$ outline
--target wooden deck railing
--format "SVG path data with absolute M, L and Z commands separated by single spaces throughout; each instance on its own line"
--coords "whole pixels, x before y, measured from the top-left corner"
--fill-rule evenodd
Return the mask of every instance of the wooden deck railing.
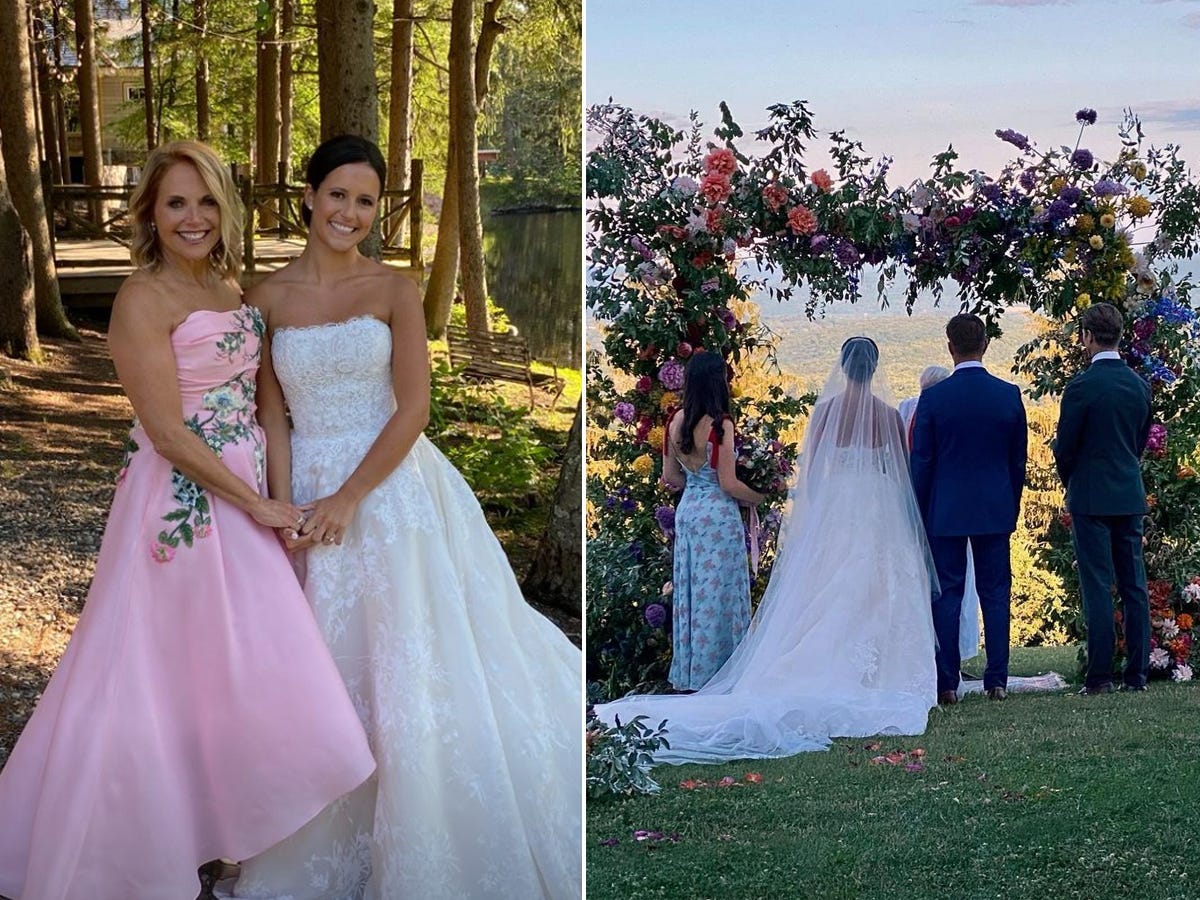
M 45 189 L 50 201 L 49 216 L 54 237 L 110 241 L 128 248 L 131 234 L 127 208 L 134 186 L 94 188 L 80 185 L 47 185 Z M 280 258 L 255 254 L 255 238 L 303 239 L 307 233 L 300 214 L 305 186 L 286 183 L 282 164 L 276 182 L 256 183 L 245 168 L 234 164 L 231 168 L 238 191 L 247 212 L 243 236 L 245 270 L 254 273 L 256 262 L 276 261 Z M 409 188 L 403 191 L 385 190 L 381 199 L 380 224 L 383 259 L 403 260 L 419 271 L 423 269 L 422 250 L 423 161 L 415 158 L 411 163 Z M 120 260 L 99 259 L 93 260 L 63 261 L 59 265 L 128 265 Z

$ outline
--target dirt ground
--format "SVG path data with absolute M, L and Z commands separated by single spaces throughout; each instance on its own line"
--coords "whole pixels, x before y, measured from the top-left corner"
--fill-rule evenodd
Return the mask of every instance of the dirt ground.
M 113 490 L 123 444 L 132 415 L 110 362 L 101 321 L 82 321 L 80 342 L 45 340 L 43 346 L 49 360 L 38 367 L 0 358 L 0 767 L 4 763 L 70 637 L 86 597 Z M 536 545 L 537 535 L 512 535 L 500 530 L 500 536 L 518 573 L 525 571 Z M 580 643 L 581 620 L 542 608 L 576 643 Z

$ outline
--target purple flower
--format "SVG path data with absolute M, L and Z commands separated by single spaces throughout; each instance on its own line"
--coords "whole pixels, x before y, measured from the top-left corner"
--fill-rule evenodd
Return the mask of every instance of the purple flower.
M 718 315 L 723 325 L 728 332 L 734 330 L 737 324 L 737 319 L 733 312 L 727 308 L 724 308 L 719 311 Z
M 616 404 L 614 408 L 614 416 L 624 424 L 628 424 L 632 422 L 636 413 L 635 407 L 630 402 L 622 401 Z
M 1163 450 L 1165 447 L 1167 436 L 1167 429 L 1161 423 L 1155 423 L 1150 426 L 1147 442 L 1147 449 L 1155 452 Z
M 655 518 L 659 526 L 669 538 L 674 534 L 675 518 L 675 511 L 674 507 L 667 505 L 656 507 L 655 514 Z
M 980 188 L 980 192 L 985 199 L 994 203 L 999 203 L 1003 196 L 1003 190 L 1000 186 L 994 182 L 987 182 Z
M 702 293 L 710 293 L 719 287 L 719 279 L 714 277 L 707 280 L 702 283 L 700 288 Z
M 1092 153 L 1085 148 L 1077 148 L 1070 157 L 1070 163 L 1080 170 L 1088 170 L 1093 166 L 1094 160 Z
M 1102 179 L 1093 184 L 1093 191 L 1096 196 L 1101 197 L 1106 197 L 1125 194 L 1129 191 L 1125 186 L 1110 179 Z
M 1155 321 L 1151 317 L 1146 317 L 1137 320 L 1133 326 L 1133 331 L 1136 338 L 1141 341 L 1145 341 L 1154 334 L 1156 327 Z
M 1075 113 L 1076 122 L 1086 125 L 1092 125 L 1096 123 L 1097 119 L 1097 113 L 1094 109 L 1086 108 L 1082 108 Z
M 1076 205 L 1082 199 L 1082 190 L 1074 185 L 1067 185 L 1059 192 L 1059 199 L 1072 206 Z
M 1059 222 L 1069 217 L 1073 212 L 1072 205 L 1060 197 L 1052 202 L 1046 211 L 1046 218 L 1052 222 Z
M 646 260 L 652 260 L 653 254 L 645 243 L 640 237 L 634 236 L 630 242 L 632 248 L 637 252 Z
M 1020 185 L 1027 191 L 1032 191 L 1036 185 L 1036 171 L 1031 168 L 1026 168 L 1021 174 L 1018 179 Z
M 674 359 L 670 359 L 659 369 L 658 376 L 659 381 L 665 388 L 672 391 L 676 391 L 682 388 L 684 383 L 684 368 L 679 362 Z
M 833 251 L 836 259 L 844 266 L 851 267 L 858 265 L 861 259 L 859 252 L 852 242 L 844 239 L 839 239 Z
M 999 138 L 1011 144 L 1023 151 L 1030 149 L 1030 145 L 1027 136 L 1024 135 L 1011 129 L 997 129 L 994 134 Z
M 810 240 L 810 248 L 813 253 L 820 253 L 828 249 L 830 242 L 828 236 L 821 234 L 814 234 Z
M 644 619 L 649 626 L 656 629 L 664 627 L 667 617 L 666 609 L 663 605 L 656 603 L 651 603 L 644 609 Z
M 635 390 L 641 393 L 649 393 L 652 388 L 652 379 L 646 375 L 642 375 L 635 381 Z

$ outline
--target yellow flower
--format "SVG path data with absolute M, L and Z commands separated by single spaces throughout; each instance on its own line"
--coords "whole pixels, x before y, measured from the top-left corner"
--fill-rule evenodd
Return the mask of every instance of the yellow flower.
M 665 437 L 664 429 L 660 426 L 654 426 L 649 432 L 646 439 L 649 446 L 657 450 L 661 449 L 663 445 Z
M 1103 238 L 1099 235 L 1092 235 L 1089 239 L 1089 244 L 1093 249 L 1098 250 L 1102 249 L 1104 246 Z
M 1115 216 L 1110 213 L 1106 213 L 1101 216 L 1100 221 L 1101 226 L 1106 229 L 1113 228 L 1115 224 Z
M 1130 167 L 1130 172 L 1136 180 L 1140 181 L 1147 176 L 1147 168 L 1145 164 L 1139 160 L 1132 163 Z
M 1078 294 L 1075 303 L 1076 308 L 1082 311 L 1088 308 L 1091 304 L 1091 299 L 1089 294 L 1085 292 Z
M 633 471 L 642 476 L 649 476 L 654 470 L 654 461 L 650 454 L 642 454 L 633 461 L 632 465 Z
M 1095 219 L 1092 215 L 1084 213 L 1078 216 L 1076 223 L 1076 228 L 1079 233 L 1083 235 L 1088 235 L 1095 229 Z
M 1178 479 L 1194 478 L 1196 475 L 1196 471 L 1189 465 L 1185 465 L 1178 466 L 1177 475 Z
M 1068 184 L 1066 180 L 1063 176 L 1058 176 L 1051 181 L 1050 186 L 1053 192 L 1058 193 Z
M 679 404 L 679 397 L 676 393 L 668 391 L 663 394 L 660 400 L 660 409 L 665 412 L 673 408 L 677 408 Z
M 1150 214 L 1151 208 L 1151 204 L 1148 199 L 1140 195 L 1135 195 L 1128 201 L 1128 208 L 1131 216 L 1135 218 L 1142 218 Z
M 740 387 L 735 384 L 730 386 L 730 394 L 731 398 L 738 398 L 742 396 L 743 392 Z

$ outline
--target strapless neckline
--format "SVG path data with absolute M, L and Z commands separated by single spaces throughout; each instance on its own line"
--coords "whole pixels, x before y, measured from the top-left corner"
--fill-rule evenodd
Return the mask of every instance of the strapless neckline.
M 274 333 L 312 331 L 349 325 L 364 320 L 372 320 L 390 330 L 390 326 L 377 317 L 371 314 L 361 314 L 346 319 L 300 326 L 278 326 L 274 329 Z

